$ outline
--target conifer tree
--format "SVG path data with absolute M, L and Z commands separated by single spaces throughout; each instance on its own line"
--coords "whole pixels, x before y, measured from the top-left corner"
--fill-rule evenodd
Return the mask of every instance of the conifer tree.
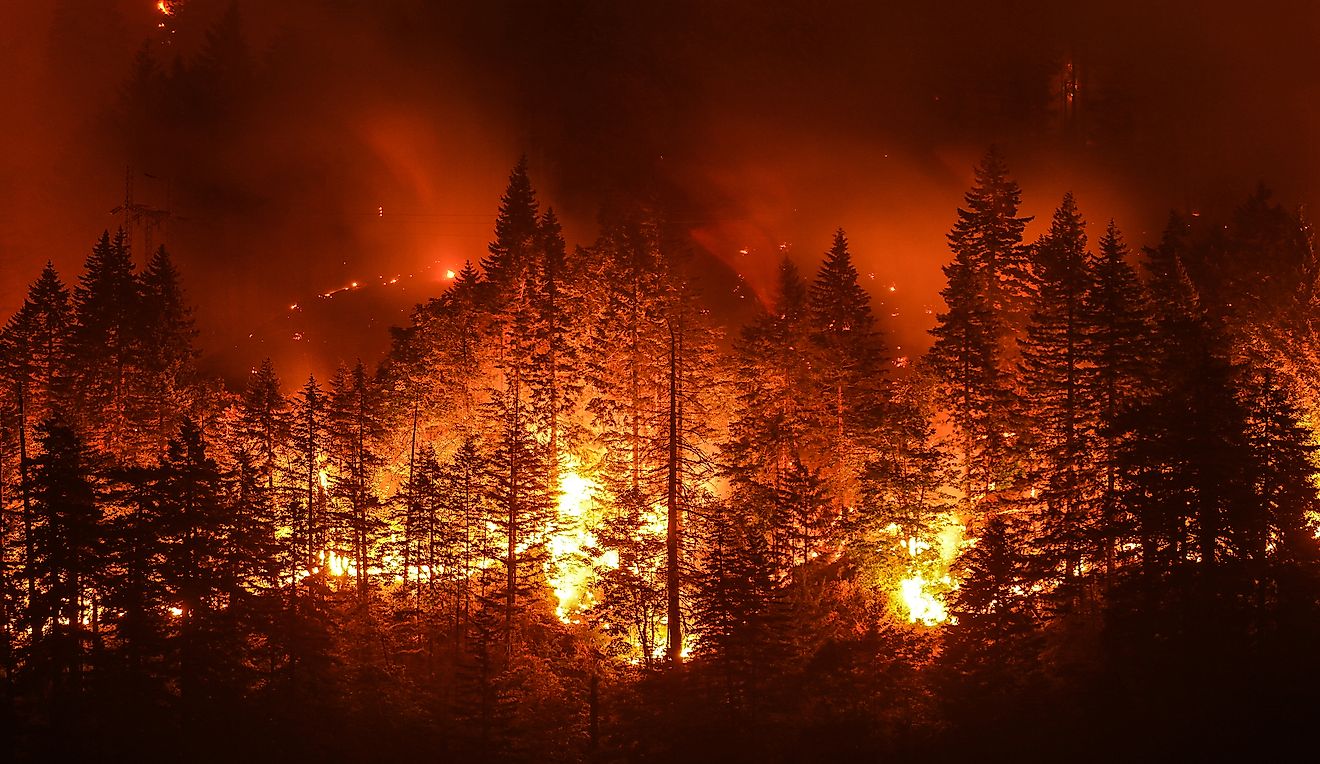
M 162 551 L 159 571 L 175 611 L 167 644 L 186 724 L 200 724 L 207 709 L 230 709 L 250 683 L 247 640 L 254 594 L 267 569 L 262 558 L 271 532 L 255 516 L 227 497 L 220 468 L 210 456 L 201 430 L 186 417 L 177 436 L 171 439 L 158 471 Z
M 302 565 L 309 571 L 325 567 L 321 556 L 327 552 L 328 508 L 328 496 L 329 480 L 322 466 L 329 450 L 328 435 L 330 427 L 327 398 L 313 375 L 309 376 L 293 404 L 293 414 L 291 418 L 291 449 L 295 456 L 295 473 L 303 515 L 293 526 L 292 539 L 303 560 Z
M 282 471 L 281 453 L 289 439 L 289 404 L 280 391 L 280 380 L 270 359 L 266 358 L 250 375 L 240 403 L 240 436 L 243 450 L 250 455 L 252 465 L 259 475 L 271 500 L 275 501 L 276 482 Z
M 709 453 L 711 423 L 717 412 L 716 394 L 721 384 L 712 359 L 717 336 L 698 306 L 696 291 L 689 268 L 688 254 L 672 242 L 662 256 L 668 289 L 661 306 L 665 337 L 661 390 L 663 394 L 654 444 L 663 456 L 664 504 L 666 515 L 666 658 L 670 665 L 678 665 L 683 660 L 685 642 L 683 636 L 684 566 L 691 545 L 686 539 L 685 525 L 692 510 L 708 502 L 703 482 L 715 469 Z
M 970 501 L 1006 488 L 1013 475 L 1017 430 L 1012 372 L 1016 354 L 1015 335 L 1025 320 L 1025 304 L 1031 290 L 1029 258 L 1022 242 L 1023 230 L 1031 218 L 1018 216 L 1020 192 L 999 155 L 993 149 L 977 168 L 975 184 L 965 197 L 966 207 L 958 209 L 958 220 L 947 239 L 955 259 L 943 268 L 948 282 L 942 293 L 948 311 L 938 314 L 929 361 L 941 380 L 943 394 L 958 438 L 965 496 Z
M 538 259 L 532 289 L 532 300 L 536 325 L 531 362 L 528 375 L 532 405 L 538 416 L 538 429 L 544 432 L 548 447 L 550 485 L 558 486 L 560 460 L 569 450 L 574 440 L 571 416 L 582 391 L 581 373 L 576 344 L 570 329 L 582 315 L 579 287 L 573 280 L 559 222 L 552 209 L 546 211 L 539 220 L 535 251 Z
M 927 389 L 920 380 L 908 379 L 898 384 L 888 430 L 890 435 L 883 448 L 872 453 L 862 474 L 862 501 L 859 512 L 845 526 L 850 556 L 857 564 L 863 577 L 896 592 L 900 578 L 918 578 L 925 584 L 936 586 L 942 573 L 941 536 L 950 523 L 953 506 L 948 488 L 955 484 L 949 458 L 939 446 L 927 402 Z
M 162 510 L 165 502 L 157 467 L 130 467 L 113 472 L 107 503 L 119 509 L 108 518 L 104 533 L 106 544 L 106 581 L 104 599 L 105 618 L 114 625 L 114 640 L 103 668 L 109 679 L 105 684 L 119 688 L 125 716 L 156 712 L 166 703 L 169 675 L 164 664 L 171 609 L 174 605 L 161 574 L 160 560 L 164 550 Z
M 474 436 L 469 435 L 462 442 L 451 457 L 441 468 L 437 477 L 439 505 L 437 553 L 445 570 L 451 572 L 446 577 L 452 588 L 452 630 L 456 646 L 461 649 L 468 621 L 471 617 L 475 598 L 474 585 L 492 548 L 486 519 L 494 513 L 488 504 L 492 491 L 490 480 L 493 474 Z
M 860 285 L 844 231 L 839 229 L 810 289 L 808 305 L 812 336 L 820 351 L 817 374 L 825 410 L 822 414 L 832 425 L 829 476 L 838 510 L 842 512 L 855 501 L 857 475 L 860 470 L 859 448 L 875 444 L 883 420 L 886 401 L 886 352 L 871 310 L 870 297 Z
M 30 286 L 24 303 L 0 332 L 0 358 L 3 362 L 6 398 L 22 394 L 25 416 L 33 425 L 68 404 L 71 392 L 73 314 L 69 294 L 52 265 L 48 262 L 35 282 Z
M 135 383 L 140 369 L 141 328 L 139 306 L 140 296 L 125 232 L 121 230 L 113 238 L 105 232 L 88 258 L 74 294 L 75 314 L 73 353 L 79 360 L 76 387 L 80 412 L 96 448 L 119 458 L 133 456 L 138 446 L 130 431 L 134 406 Z
M 185 300 L 178 272 L 163 245 L 155 251 L 139 278 L 139 305 L 140 379 L 133 382 L 139 393 L 137 418 L 162 446 L 169 434 L 177 429 L 179 418 L 186 413 L 196 390 L 195 348 L 193 343 L 196 335 L 191 308 Z
M 347 547 L 355 572 L 356 594 L 362 602 L 370 596 L 370 569 L 373 563 L 376 539 L 383 524 L 378 512 L 379 498 L 375 490 L 374 477 L 382 462 L 377 447 L 385 429 L 380 410 L 379 392 L 359 359 L 351 371 L 342 365 L 333 379 L 327 418 L 329 427 L 332 463 L 336 466 L 333 494 L 339 505 L 336 512 L 338 528 L 347 535 Z
M 81 723 L 78 718 L 83 702 L 88 649 L 92 641 L 102 565 L 102 512 L 93 478 L 93 456 L 72 428 L 53 415 L 37 428 L 39 452 L 32 460 L 32 503 L 34 519 L 32 555 L 27 561 L 36 583 L 36 597 L 28 603 L 34 628 L 28 647 L 27 668 L 51 702 L 51 722 L 60 734 L 73 734 Z
M 533 266 L 536 248 L 541 232 L 536 197 L 528 175 L 526 158 L 522 157 L 512 170 L 506 190 L 502 197 L 495 224 L 495 239 L 488 247 L 489 255 L 481 261 L 488 292 L 488 305 L 495 306 L 508 301 L 522 289 L 529 269 Z
M 1025 412 L 1030 423 L 1032 445 L 1036 458 L 1034 476 L 1045 511 L 1045 542 L 1050 565 L 1066 578 L 1080 573 L 1094 522 L 1092 514 L 1099 485 L 1091 455 L 1095 422 L 1094 407 L 1087 381 L 1091 324 L 1085 302 L 1093 282 L 1083 221 L 1071 194 L 1066 194 L 1052 221 L 1051 228 L 1035 248 L 1037 289 L 1031 301 L 1030 319 L 1020 343 L 1020 369 Z
M 976 544 L 961 555 L 958 562 L 962 583 L 953 597 L 950 624 L 945 628 L 942 660 L 956 681 L 950 702 L 966 712 L 987 714 L 996 719 L 1014 702 L 1019 691 L 1039 679 L 1039 620 L 1030 590 L 1033 577 L 1027 555 L 1028 545 L 1021 529 L 1014 526 L 1007 515 L 999 515 L 988 520 Z
M 1127 261 L 1128 251 L 1115 224 L 1111 221 L 1092 261 L 1093 282 L 1086 298 L 1086 307 L 1092 326 L 1088 347 L 1087 390 L 1096 410 L 1095 445 L 1098 452 L 1100 474 L 1098 552 L 1107 574 L 1112 572 L 1117 562 L 1117 540 L 1122 534 L 1119 524 L 1118 507 L 1121 477 L 1119 455 L 1128 434 L 1123 429 L 1124 415 L 1150 394 L 1151 370 L 1150 306 L 1144 289 L 1134 269 Z
M 711 513 L 704 543 L 705 550 L 697 576 L 695 620 L 700 632 L 699 653 L 714 663 L 720 675 L 725 704 L 738 715 L 747 714 L 757 702 L 765 663 L 776 664 L 778 642 L 783 630 L 775 605 L 781 586 L 767 541 L 768 532 L 755 518 L 755 513 L 728 507 L 714 506 Z
M 499 560 L 504 574 L 503 584 L 498 590 L 502 600 L 503 621 L 502 626 L 506 657 L 511 656 L 524 614 L 540 595 L 547 558 L 546 533 L 553 528 L 553 504 L 549 487 L 545 483 L 544 452 L 531 431 L 532 422 L 530 409 L 516 384 L 509 393 L 495 393 L 487 411 L 496 436 L 488 465 L 490 472 L 490 516 L 487 521 L 493 526 L 499 549 L 489 556 Z
M 829 429 L 818 423 L 821 407 L 814 405 L 816 356 L 807 321 L 807 287 L 792 261 L 785 257 L 780 263 L 778 285 L 773 304 L 744 327 L 734 343 L 737 407 L 729 425 L 729 437 L 721 448 L 724 471 L 735 489 L 758 497 L 752 501 L 764 502 L 776 491 L 782 475 L 795 459 L 811 470 L 820 466 L 825 448 L 815 442 L 819 430 Z

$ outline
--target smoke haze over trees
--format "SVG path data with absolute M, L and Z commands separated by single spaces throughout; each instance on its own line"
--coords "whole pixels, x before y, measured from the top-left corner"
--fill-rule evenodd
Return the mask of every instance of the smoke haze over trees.
M 815 7 L 688 3 L 661 6 L 386 3 L 63 2 L 15 7 L 4 60 L 19 108 L 1 127 L 0 276 L 8 319 L 0 330 L 0 758 L 550 761 L 831 761 L 886 758 L 1183 758 L 1271 754 L 1308 740 L 1320 633 L 1320 334 L 1320 257 L 1307 205 L 1316 193 L 1314 8 L 1258 9 L 1247 17 L 1216 4 L 1035 6 L 949 3 L 934 11 L 838 2 Z

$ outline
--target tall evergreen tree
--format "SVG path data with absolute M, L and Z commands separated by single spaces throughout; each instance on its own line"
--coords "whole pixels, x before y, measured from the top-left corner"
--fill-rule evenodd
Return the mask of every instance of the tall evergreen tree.
M 74 294 L 75 322 L 73 353 L 79 360 L 76 386 L 80 413 L 96 447 L 118 458 L 133 457 L 139 446 L 131 430 L 137 389 L 134 384 L 141 368 L 140 349 L 142 340 L 139 306 L 140 295 L 125 231 L 119 230 L 113 238 L 105 232 L 88 258 Z
M 332 464 L 336 467 L 333 496 L 338 500 L 337 526 L 345 535 L 346 548 L 354 570 L 356 591 L 360 600 L 365 601 L 371 593 L 370 570 L 374 563 L 376 541 L 383 524 L 379 511 L 379 497 L 375 489 L 375 475 L 382 461 L 377 448 L 384 431 L 378 390 L 367 374 L 365 365 L 359 360 L 350 371 L 341 365 L 333 379 L 328 414 Z
M 1117 564 L 1118 540 L 1124 533 L 1119 526 L 1118 507 L 1121 477 L 1119 455 L 1129 434 L 1123 430 L 1124 415 L 1150 394 L 1151 370 L 1150 306 L 1146 292 L 1128 258 L 1128 251 L 1115 224 L 1111 221 L 1092 261 L 1093 282 L 1086 298 L 1086 309 L 1092 324 L 1092 333 L 1088 345 L 1087 389 L 1095 407 L 1096 423 L 1095 434 L 1100 470 L 1098 553 L 1108 574 Z
M 818 373 L 825 410 L 822 414 L 832 423 L 832 454 L 827 468 L 838 510 L 842 512 L 856 500 L 861 448 L 875 443 L 885 413 L 886 393 L 886 352 L 872 313 L 869 296 L 860 285 L 844 231 L 839 229 L 810 289 L 808 308 L 814 339 L 820 350 Z
M 1066 194 L 1052 221 L 1050 230 L 1035 247 L 1037 290 L 1031 302 L 1030 320 L 1020 343 L 1023 408 L 1030 421 L 1032 445 L 1037 457 L 1033 476 L 1046 511 L 1045 530 L 1050 565 L 1066 578 L 1078 574 L 1091 547 L 1086 542 L 1094 527 L 1093 509 L 1099 487 L 1093 460 L 1094 405 L 1087 382 L 1091 325 L 1085 301 L 1093 282 L 1083 220 L 1071 194 Z
M 1016 333 L 1025 321 L 1025 307 L 1031 286 L 1028 254 L 1022 242 L 1023 229 L 1032 218 L 1019 216 L 1020 189 L 1008 176 L 1004 162 L 993 149 L 976 169 L 976 182 L 965 198 L 966 207 L 958 209 L 958 220 L 947 238 L 955 259 L 943 268 L 948 282 L 942 293 L 948 311 L 938 314 L 929 361 L 942 382 L 943 394 L 959 441 L 964 494 L 969 501 L 1006 489 L 1013 477 L 1018 427 L 1012 382 Z
M 196 350 L 193 343 L 197 334 L 192 317 L 192 311 L 183 294 L 179 274 L 163 245 L 156 250 L 138 279 L 140 292 L 139 307 L 141 311 L 139 331 L 141 377 L 133 385 L 139 390 L 136 417 L 148 431 L 156 434 L 154 447 L 159 450 L 171 432 L 177 429 L 180 418 L 186 414 L 196 392 Z
M 550 490 L 545 481 L 543 448 L 533 436 L 530 407 L 520 396 L 521 392 L 516 386 L 507 394 L 497 393 L 488 408 L 496 434 L 489 462 L 491 491 L 489 524 L 494 526 L 494 534 L 500 543 L 498 552 L 492 549 L 491 557 L 500 561 L 504 574 L 503 586 L 498 590 L 503 602 L 503 630 L 506 657 L 512 655 L 525 615 L 543 592 L 545 568 L 547 564 L 546 535 L 554 526 L 553 504 Z
M 32 459 L 33 555 L 27 560 L 36 581 L 36 598 L 29 602 L 34 627 L 28 647 L 27 669 L 50 702 L 50 722 L 58 736 L 78 734 L 86 689 L 85 675 L 97 617 L 100 572 L 102 568 L 102 513 L 93 479 L 93 457 L 74 430 L 57 417 L 49 417 L 38 428 L 39 454 Z
M 69 293 L 49 261 L 31 287 L 21 307 L 0 332 L 0 357 L 3 361 L 4 393 L 5 397 L 22 395 L 25 415 L 33 425 L 68 404 L 73 373 L 72 336 L 74 319 Z

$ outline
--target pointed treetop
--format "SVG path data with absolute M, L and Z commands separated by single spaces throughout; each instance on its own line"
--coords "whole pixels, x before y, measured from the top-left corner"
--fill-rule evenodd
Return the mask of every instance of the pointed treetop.
M 534 191 L 527 172 L 527 161 L 525 155 L 520 159 L 511 172 L 506 190 L 502 197 L 495 225 L 495 240 L 488 245 L 489 257 L 484 259 L 482 263 L 489 281 L 500 282 L 513 276 L 524 263 L 526 252 L 538 233 L 538 208 Z
M 832 246 L 828 252 L 815 280 L 811 286 L 809 295 L 811 312 L 819 328 L 832 333 L 847 332 L 866 332 L 871 330 L 873 323 L 869 296 L 858 282 L 858 272 L 853 264 L 845 232 L 840 228 L 835 233 Z
M 795 321 L 804 317 L 808 304 L 808 288 L 797 267 L 786 254 L 781 260 L 778 270 L 778 281 L 773 310 L 780 319 Z
M 1086 223 L 1078 209 L 1073 196 L 1070 191 L 1065 196 L 1053 216 L 1050 229 L 1042 238 L 1036 249 L 1037 257 L 1038 276 L 1042 278 L 1048 277 L 1047 270 L 1071 271 L 1086 263 L 1087 237 L 1085 231 Z

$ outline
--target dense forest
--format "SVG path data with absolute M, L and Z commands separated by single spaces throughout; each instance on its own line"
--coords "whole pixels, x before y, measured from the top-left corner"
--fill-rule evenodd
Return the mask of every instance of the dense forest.
M 345 364 L 328 379 L 284 380 L 270 360 L 258 362 L 240 391 L 198 373 L 192 310 L 168 252 L 134 253 L 124 232 L 102 234 L 75 282 L 46 267 L 0 336 L 0 742 L 0 757 L 456 761 L 843 761 L 881 757 L 1147 758 L 1264 751 L 1302 739 L 1320 678 L 1316 412 L 1320 265 L 1308 222 L 1258 190 L 1227 218 L 1172 216 L 1158 245 L 1132 252 L 1112 221 L 1096 236 L 1069 194 L 1040 237 L 1028 242 L 1018 186 L 993 150 L 980 163 L 948 236 L 947 284 L 924 357 L 895 356 L 840 229 L 812 274 L 783 258 L 774 290 L 746 326 L 721 327 L 721 308 L 701 293 L 703 256 L 658 205 L 629 201 L 605 209 L 595 243 L 570 249 L 520 162 L 509 178 L 487 254 L 394 330 L 383 362 Z

